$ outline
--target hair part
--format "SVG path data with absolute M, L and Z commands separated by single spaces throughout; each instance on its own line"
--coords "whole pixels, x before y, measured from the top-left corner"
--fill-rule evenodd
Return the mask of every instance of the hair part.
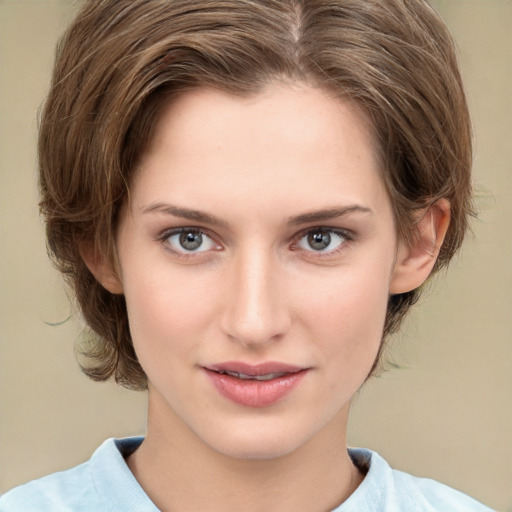
M 237 95 L 255 94 L 274 81 L 301 81 L 358 104 L 372 122 L 384 180 L 392 202 L 398 237 L 410 242 L 418 213 L 442 198 L 450 200 L 451 222 L 434 270 L 445 267 L 461 245 L 472 212 L 470 175 L 471 161 L 471 127 L 453 42 L 445 25 L 426 0 L 130 0 L 88 0 L 84 4 L 58 45 L 51 89 L 42 114 L 39 139 L 40 207 L 46 222 L 49 254 L 73 290 L 85 321 L 93 333 L 81 349 L 88 359 L 82 370 L 93 379 L 101 381 L 113 377 L 127 388 L 144 389 L 148 382 L 133 349 L 124 297 L 107 292 L 90 273 L 79 252 L 86 243 L 97 253 L 114 261 L 118 214 L 129 193 L 137 163 L 149 145 L 158 116 L 164 105 L 185 91 L 200 87 L 212 87 Z M 405 314 L 419 297 L 419 290 L 390 297 L 383 337 L 397 330 Z

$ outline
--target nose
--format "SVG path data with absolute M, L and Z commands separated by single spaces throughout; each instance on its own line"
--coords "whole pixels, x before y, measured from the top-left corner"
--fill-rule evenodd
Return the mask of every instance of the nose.
M 273 260 L 272 256 L 263 251 L 259 254 L 253 252 L 241 257 L 234 263 L 234 271 L 230 273 L 230 285 L 227 292 L 221 324 L 221 328 L 225 334 L 245 347 L 253 349 L 259 349 L 272 342 L 279 340 L 289 329 L 291 325 L 291 318 L 284 284 L 285 277 L 277 262 Z

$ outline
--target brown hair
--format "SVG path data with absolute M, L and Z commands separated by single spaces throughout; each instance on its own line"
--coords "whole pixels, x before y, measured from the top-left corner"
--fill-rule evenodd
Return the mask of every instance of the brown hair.
M 236 94 L 256 93 L 273 80 L 287 79 L 305 81 L 358 104 L 373 121 L 384 179 L 392 200 L 398 233 L 405 241 L 411 238 L 416 212 L 445 197 L 451 203 L 451 223 L 434 270 L 447 264 L 461 244 L 471 211 L 470 196 L 471 139 L 470 122 L 452 40 L 444 24 L 426 0 L 90 0 L 85 3 L 58 46 L 52 85 L 42 114 L 39 143 L 41 209 L 46 221 L 49 252 L 54 262 L 72 286 L 86 322 L 94 334 L 82 351 L 90 358 L 83 371 L 97 381 L 113 377 L 126 387 L 141 389 L 148 384 L 132 347 L 124 296 L 110 294 L 92 276 L 78 252 L 81 243 L 93 244 L 97 252 L 113 259 L 117 214 L 128 193 L 135 165 L 149 142 L 158 113 L 169 98 L 191 88 L 210 86 Z M 418 298 L 419 290 L 390 297 L 384 335 L 396 331 L 405 313 Z

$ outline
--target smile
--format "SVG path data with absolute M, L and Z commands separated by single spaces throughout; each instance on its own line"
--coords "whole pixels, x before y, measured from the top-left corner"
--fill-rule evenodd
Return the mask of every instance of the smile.
M 261 375 L 249 375 L 241 373 L 226 371 L 221 371 L 217 373 L 229 375 L 233 377 L 245 380 L 251 380 L 266 381 L 285 376 L 287 374 L 284 372 L 272 373 Z
M 219 394 L 230 401 L 242 406 L 259 408 L 269 406 L 276 403 L 284 398 L 294 390 L 308 373 L 309 369 L 278 363 L 266 363 L 255 366 L 237 362 L 230 362 L 203 368 L 213 386 Z

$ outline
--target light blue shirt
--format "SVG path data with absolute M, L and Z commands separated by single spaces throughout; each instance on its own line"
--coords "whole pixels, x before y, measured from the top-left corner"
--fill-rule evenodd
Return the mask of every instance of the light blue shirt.
M 142 442 L 142 436 L 118 440 L 108 439 L 97 449 L 89 461 L 69 470 L 53 474 L 18 487 L 0 497 L 0 512 L 158 512 L 157 508 L 141 488 L 125 462 L 124 456 L 133 452 Z M 349 449 L 350 455 L 358 467 L 369 469 L 362 483 L 350 497 L 332 512 L 492 512 L 492 510 L 462 493 L 430 479 L 417 478 L 405 473 L 391 469 L 384 459 L 374 452 L 364 449 Z

